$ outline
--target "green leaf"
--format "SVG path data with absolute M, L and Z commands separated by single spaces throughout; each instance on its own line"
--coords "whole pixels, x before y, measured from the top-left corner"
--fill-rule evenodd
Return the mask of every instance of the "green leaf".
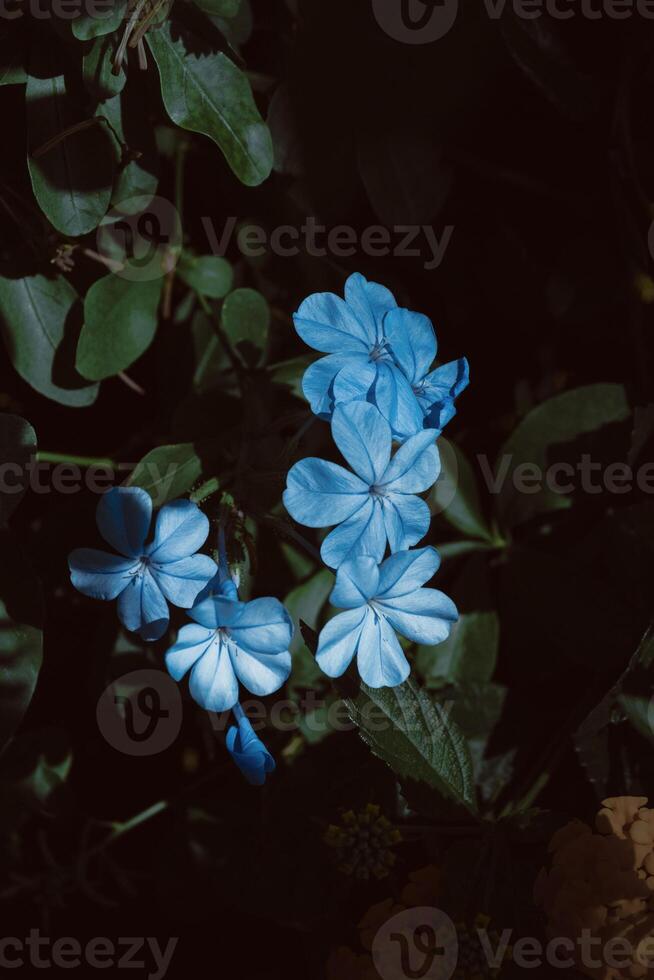
M 84 325 L 78 342 L 76 365 L 81 374 L 92 380 L 100 380 L 117 374 L 127 368 L 143 354 L 151 344 L 156 332 L 158 320 L 158 309 L 163 281 L 159 279 L 142 282 L 133 282 L 112 274 L 101 279 L 92 285 L 87 294 L 84 305 Z
M 633 726 L 651 743 L 654 743 L 654 627 L 649 627 L 619 684 L 619 689 L 616 693 L 618 702 L 622 707 Z
M 0 29 L 0 86 L 6 85 L 21 84 L 27 82 L 27 73 L 24 68 L 25 56 L 25 45 L 22 33 L 17 34 L 15 25 L 1 24 Z
M 19 829 L 25 821 L 35 814 L 44 812 L 51 817 L 57 810 L 57 805 L 72 765 L 72 754 L 67 734 L 62 729 L 48 728 L 19 733 L 9 744 L 0 759 L 0 792 L 3 802 L 0 818 L 0 827 L 5 833 Z
M 188 492 L 202 474 L 202 463 L 194 444 L 187 443 L 158 447 L 151 451 L 139 462 L 127 481 L 127 485 L 140 487 L 146 490 L 153 499 L 155 507 L 160 507 L 169 501 L 177 498 Z
M 441 686 L 447 684 L 483 683 L 490 680 L 495 670 L 499 645 L 499 618 L 495 612 L 470 612 L 462 615 L 454 626 L 448 639 L 436 647 L 420 647 L 418 653 L 417 668 L 429 685 Z
M 57 230 L 71 238 L 87 234 L 99 225 L 109 206 L 115 166 L 111 137 L 100 122 L 64 135 L 66 131 L 89 121 L 81 94 L 52 51 L 38 48 L 32 62 L 26 90 L 26 106 L 29 150 L 28 167 L 34 195 L 42 211 Z
M 254 365 L 260 362 L 267 343 L 270 324 L 270 309 L 264 297 L 254 289 L 243 288 L 234 291 L 226 298 L 221 311 L 221 321 L 222 327 L 232 346 L 246 363 Z
M 123 21 L 127 0 L 112 0 L 104 3 L 100 0 L 96 0 L 96 4 L 89 2 L 82 6 L 82 11 L 78 17 L 73 20 L 72 25 L 73 34 L 80 40 L 84 41 L 107 35 L 116 31 Z
M 306 400 L 302 390 L 302 379 L 307 369 L 316 358 L 311 355 L 307 354 L 272 365 L 268 368 L 272 382 L 289 389 L 291 393 L 302 400 Z
M 170 24 L 166 23 L 159 29 L 147 35 L 147 41 L 159 68 L 163 101 L 170 118 L 182 128 L 209 136 L 222 150 L 231 168 L 244 184 L 255 187 L 270 175 L 273 163 L 273 149 L 270 134 L 257 109 L 249 83 L 241 70 L 223 53 L 210 51 L 200 56 L 190 52 L 202 48 L 202 43 L 176 24 L 173 37 Z
M 115 180 L 111 201 L 113 206 L 123 214 L 134 214 L 147 209 L 152 197 L 156 194 L 158 183 L 158 157 L 154 135 L 148 123 L 142 102 L 130 88 L 100 104 L 95 115 L 104 117 L 111 126 L 116 160 L 119 167 Z M 123 160 L 123 147 L 116 142 L 116 137 L 130 146 L 130 153 Z M 117 257 L 123 261 L 124 253 Z M 106 236 L 102 242 L 106 246 Z
M 325 681 L 324 676 L 318 667 L 314 657 L 305 645 L 300 628 L 300 621 L 305 623 L 314 630 L 318 629 L 322 612 L 333 588 L 335 579 L 333 573 L 327 569 L 321 569 L 318 573 L 289 593 L 284 600 L 284 604 L 292 617 L 295 625 L 294 635 L 290 648 L 293 660 L 292 673 L 288 683 L 289 694 L 293 696 L 296 691 L 324 686 Z
M 193 379 L 193 386 L 196 391 L 202 394 L 224 385 L 224 372 L 231 370 L 232 365 L 225 349 L 225 345 L 219 341 L 211 319 L 202 311 L 197 311 L 193 318 L 191 326 L 191 330 L 195 355 L 195 369 Z
M 548 466 L 568 461 L 574 468 L 581 459 L 580 444 L 597 465 L 604 458 L 606 462 L 621 458 L 613 454 L 606 429 L 629 420 L 631 413 L 624 386 L 614 384 L 595 384 L 573 390 L 550 399 L 529 413 L 502 448 L 496 466 L 496 478 L 502 482 L 497 503 L 500 521 L 503 527 L 511 528 L 537 515 L 568 508 L 573 504 L 571 495 L 551 489 L 547 484 Z M 534 486 L 526 492 L 516 477 L 532 479 Z M 557 475 L 558 483 L 574 482 L 574 477 Z M 516 472 L 518 466 L 525 466 L 524 470 Z
M 206 297 L 217 299 L 222 299 L 229 293 L 232 287 L 234 278 L 232 266 L 226 259 L 213 255 L 195 256 L 185 251 L 180 256 L 176 269 L 179 276 L 184 282 L 198 293 Z
M 79 407 L 90 405 L 96 400 L 98 390 L 96 385 L 88 386 L 87 381 L 75 371 L 73 365 L 77 331 L 76 312 L 77 294 L 69 282 L 62 277 L 51 279 L 39 275 L 18 279 L 0 279 L 0 329 L 13 366 L 28 384 L 45 396 L 64 405 Z
M 492 541 L 493 534 L 482 512 L 477 480 L 472 467 L 464 453 L 454 444 L 441 437 L 438 442 L 441 461 L 441 475 L 429 495 L 428 501 L 432 515 L 441 514 L 450 524 L 469 538 L 476 538 L 486 541 Z
M 238 13 L 240 5 L 240 0 L 195 0 L 198 7 L 202 10 L 211 15 L 229 18 L 235 17 Z
M 23 549 L 7 528 L 0 530 L 0 749 L 5 746 L 18 727 L 31 701 L 42 664 L 42 598 L 40 585 L 24 556 Z
M 126 75 L 122 65 L 118 74 L 113 73 L 113 65 L 117 44 L 115 38 L 111 35 L 97 38 L 83 58 L 83 76 L 86 87 L 95 100 L 103 102 L 120 93 L 126 84 Z
M 31 425 L 20 417 L 3 413 L 0 417 L 0 471 L 5 475 L 3 491 L 0 495 L 0 525 L 5 524 L 22 499 L 29 484 L 29 472 L 27 468 L 35 455 L 37 446 L 36 435 Z
M 400 686 L 393 688 L 372 689 L 363 684 L 357 697 L 346 701 L 350 715 L 372 752 L 386 762 L 402 780 L 422 783 L 434 790 L 446 800 L 474 812 L 476 808 L 475 793 L 470 755 L 464 736 L 442 706 L 435 703 L 410 679 Z

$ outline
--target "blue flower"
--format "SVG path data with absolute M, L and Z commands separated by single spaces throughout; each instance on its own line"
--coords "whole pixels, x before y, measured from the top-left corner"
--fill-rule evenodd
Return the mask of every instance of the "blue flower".
M 180 629 L 177 643 L 166 652 L 166 666 L 172 677 L 179 682 L 190 669 L 190 692 L 195 701 L 207 710 L 221 712 L 232 708 L 238 701 L 238 681 L 256 696 L 264 696 L 277 691 L 288 678 L 291 668 L 291 657 L 289 650 L 293 632 L 292 620 L 283 605 L 275 598 L 260 598 L 247 603 L 221 595 L 214 595 L 197 604 L 189 613 L 194 622 Z
M 389 317 L 398 307 L 393 296 L 384 286 L 368 282 L 358 273 L 351 276 L 345 284 L 345 300 L 331 293 L 314 294 L 303 302 L 294 317 L 295 329 L 307 345 L 329 355 L 310 366 L 304 375 L 303 390 L 315 414 L 329 419 L 336 404 L 354 399 L 367 399 L 376 405 L 390 424 L 395 438 L 402 440 L 423 428 L 423 413 L 407 379 L 395 363 L 385 335 L 385 327 Z
M 434 428 L 441 411 L 430 413 L 433 406 L 453 412 L 453 400 L 467 385 L 467 362 L 455 362 L 459 382 L 447 385 L 449 375 L 433 376 L 439 372 L 429 373 L 436 354 L 436 339 L 432 323 L 426 316 L 399 308 L 392 294 L 382 285 L 367 282 L 358 272 L 346 280 L 344 300 L 331 293 L 314 294 L 303 302 L 294 317 L 295 329 L 308 346 L 329 355 L 308 367 L 303 380 L 303 391 L 315 414 L 329 419 L 337 405 L 354 400 L 366 400 L 376 405 L 389 424 L 395 440 L 402 441 L 425 427 Z M 442 411 L 442 417 L 446 418 L 448 411 Z
M 433 371 L 429 370 L 437 354 L 437 344 L 431 321 L 426 317 L 403 309 L 395 311 L 385 324 L 385 332 L 394 360 L 409 382 L 425 417 L 425 426 L 436 430 L 439 434 L 456 413 L 454 401 L 469 384 L 469 365 L 465 357 L 443 365 Z
M 244 713 L 240 705 L 236 704 L 233 710 L 238 725 L 229 728 L 226 738 L 226 744 L 229 752 L 239 769 L 251 785 L 260 786 L 264 785 L 267 775 L 275 770 L 276 765 L 272 756 L 255 733 L 250 722 Z
M 311 527 L 338 525 L 324 540 L 321 550 L 322 561 L 336 569 L 347 559 L 364 553 L 381 562 L 388 542 L 393 553 L 414 546 L 429 531 L 430 513 L 427 504 L 415 494 L 425 491 L 435 483 L 441 469 L 434 430 L 423 430 L 406 441 L 391 459 L 392 437 L 390 427 L 373 405 L 363 401 L 336 407 L 333 415 L 332 434 L 339 449 L 352 468 L 353 473 L 334 463 L 315 458 L 307 458 L 294 465 L 288 474 L 287 487 L 283 498 L 287 511 L 299 523 Z
M 370 688 L 393 687 L 404 682 L 411 671 L 395 631 L 415 643 L 433 645 L 445 641 L 458 617 L 456 607 L 450 599 L 440 591 L 421 587 L 435 574 L 441 560 L 433 547 L 393 554 L 380 567 L 373 557 L 362 556 L 345 563 L 338 571 L 331 601 L 334 606 L 348 610 L 332 618 L 321 631 L 316 658 L 321 669 L 330 677 L 342 676 L 356 654 L 358 669 L 362 679 Z
M 168 603 L 190 609 L 199 593 L 216 573 L 216 565 L 207 555 L 195 554 L 205 542 L 209 532 L 209 521 L 195 504 L 187 500 L 177 500 L 163 507 L 156 518 L 154 541 L 145 546 L 152 519 L 152 499 L 146 491 L 138 488 L 114 488 L 102 496 L 97 509 L 97 523 L 102 537 L 120 553 L 116 555 L 93 549 L 77 549 L 68 557 L 72 583 L 83 595 L 102 600 L 118 599 L 117 615 L 127 630 L 136 632 L 146 641 L 158 640 L 164 635 L 169 623 Z

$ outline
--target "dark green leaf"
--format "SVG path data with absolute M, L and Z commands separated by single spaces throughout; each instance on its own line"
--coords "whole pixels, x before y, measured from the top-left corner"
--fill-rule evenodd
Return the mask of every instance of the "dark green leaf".
M 81 374 L 93 380 L 100 380 L 114 375 L 127 368 L 145 352 L 152 342 L 157 328 L 159 304 L 162 286 L 162 279 L 139 282 L 132 282 L 117 275 L 110 275 L 99 280 L 88 290 L 84 305 L 84 325 L 78 342 L 76 365 Z
M 114 207 L 122 214 L 133 215 L 147 209 L 151 199 L 156 194 L 158 183 L 158 160 L 154 135 L 146 120 L 142 103 L 131 87 L 103 102 L 97 109 L 97 115 L 106 119 L 111 126 L 116 158 L 119 168 L 116 176 L 111 200 Z M 124 154 L 123 147 L 116 142 L 116 136 L 129 150 Z
M 240 0 L 195 0 L 198 7 L 209 14 L 228 18 L 232 18 L 236 16 L 239 10 Z
M 126 75 L 122 66 L 117 75 L 113 73 L 113 63 L 117 45 L 115 38 L 110 35 L 97 38 L 83 58 L 83 75 L 85 84 L 92 97 L 96 100 L 102 102 L 111 98 L 121 92 L 125 85 Z
M 115 166 L 111 137 L 101 123 L 93 123 L 86 114 L 81 94 L 53 52 L 40 48 L 34 56 L 26 89 L 26 102 L 29 150 L 28 165 L 33 191 L 39 205 L 51 224 L 61 233 L 73 237 L 85 235 L 99 225 L 109 206 Z M 74 127 L 81 125 L 85 127 L 75 132 Z
M 94 4 L 91 0 L 86 5 L 82 5 L 81 15 L 73 20 L 72 27 L 74 35 L 80 40 L 88 40 L 107 35 L 112 33 L 118 29 L 123 21 L 127 0 L 113 0 L 109 3 L 98 2 Z
M 288 683 L 290 695 L 303 689 L 310 689 L 324 684 L 324 676 L 315 662 L 315 658 L 305 644 L 300 625 L 301 620 L 313 630 L 318 630 L 321 614 L 334 585 L 334 575 L 329 569 L 321 569 L 317 574 L 290 592 L 284 600 L 284 604 L 292 617 L 296 628 L 290 649 L 293 657 L 293 669 Z
M 513 527 L 537 515 L 570 507 L 572 502 L 570 494 L 554 491 L 547 483 L 548 467 L 555 463 L 566 462 L 566 450 L 573 467 L 580 462 L 579 442 L 583 441 L 585 451 L 592 455 L 592 450 L 607 452 L 606 428 L 626 421 L 631 413 L 624 386 L 614 384 L 597 384 L 576 389 L 557 396 L 538 406 L 525 418 L 502 448 L 496 467 L 496 477 L 502 479 L 498 502 L 498 513 L 503 527 Z M 520 481 L 532 471 L 534 487 L 525 492 Z M 528 466 L 529 470 L 515 472 L 519 466 Z M 574 481 L 571 476 L 562 480 L 563 484 Z M 594 455 L 594 466 L 602 461 Z
M 0 525 L 5 524 L 22 499 L 29 484 L 29 472 L 27 468 L 34 457 L 37 448 L 36 435 L 31 425 L 20 417 L 3 413 L 0 417 L 0 473 L 4 474 L 3 487 L 0 497 Z
M 446 684 L 482 683 L 490 680 L 495 670 L 499 645 L 499 619 L 495 612 L 473 612 L 462 615 L 454 626 L 448 639 L 436 647 L 419 647 L 417 666 L 428 684 Z
M 5 746 L 18 727 L 31 701 L 42 663 L 42 600 L 40 584 L 26 561 L 22 548 L 7 528 L 0 530 L 0 749 Z
M 289 388 L 292 394 L 301 399 L 305 400 L 302 388 L 302 380 L 305 373 L 310 364 L 316 359 L 307 354 L 282 362 L 270 366 L 269 370 L 271 379 L 274 383 Z
M 410 679 L 399 687 L 374 690 L 362 684 L 358 697 L 347 701 L 348 709 L 362 736 L 373 752 L 387 763 L 402 780 L 424 783 L 449 802 L 462 806 L 473 813 L 476 809 L 475 794 L 470 755 L 463 735 L 441 705 L 432 703 L 428 696 Z
M 267 343 L 270 324 L 270 309 L 264 297 L 253 289 L 244 288 L 233 291 L 226 299 L 221 310 L 221 319 L 222 327 L 232 346 L 246 362 L 254 365 L 260 361 Z
M 216 299 L 223 299 L 230 291 L 233 284 L 233 271 L 229 262 L 225 259 L 218 256 L 195 256 L 187 252 L 182 252 L 176 268 L 179 276 L 185 283 L 201 295 Z
M 18 373 L 34 388 L 47 397 L 64 405 L 80 407 L 93 403 L 97 396 L 97 385 L 90 386 L 73 368 L 75 346 L 77 338 L 76 307 L 78 297 L 70 283 L 62 277 L 47 279 L 40 275 L 13 280 L 0 278 L 0 328 L 11 360 Z
M 164 504 L 185 494 L 202 475 L 202 462 L 193 444 L 182 444 L 158 447 L 147 454 L 139 463 L 127 481 L 129 486 L 137 486 L 144 489 L 152 496 L 155 507 L 160 507 Z
M 441 461 L 441 473 L 437 482 L 429 495 L 428 501 L 432 515 L 441 514 L 454 527 L 468 537 L 477 538 L 487 541 L 493 541 L 492 532 L 482 512 L 476 476 L 470 463 L 461 450 L 454 444 L 442 437 L 438 442 Z
M 224 53 L 211 51 L 200 56 L 190 52 L 197 49 L 198 41 L 187 35 L 184 29 L 176 27 L 172 33 L 169 23 L 148 35 L 147 39 L 159 69 L 164 104 L 171 119 L 184 129 L 209 136 L 222 150 L 231 168 L 244 184 L 254 186 L 263 182 L 271 173 L 273 161 L 272 140 L 255 104 L 247 78 Z

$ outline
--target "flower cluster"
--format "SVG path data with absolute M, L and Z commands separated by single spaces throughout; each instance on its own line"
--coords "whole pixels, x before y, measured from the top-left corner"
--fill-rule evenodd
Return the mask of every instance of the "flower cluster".
M 336 585 L 331 597 L 332 605 L 347 610 L 330 621 L 321 632 L 316 659 L 324 672 L 333 678 L 344 674 L 356 654 L 360 676 L 372 688 L 397 686 L 407 679 L 410 669 L 396 633 L 416 643 L 436 644 L 446 639 L 458 615 L 455 606 L 442 592 L 423 587 L 435 574 L 440 561 L 433 547 L 411 551 L 427 534 L 431 520 L 428 505 L 419 495 L 432 487 L 441 472 L 436 439 L 455 412 L 454 401 L 468 383 L 468 366 L 465 359 L 431 370 L 437 348 L 433 326 L 427 317 L 398 307 L 390 291 L 355 274 L 345 284 L 345 301 L 332 294 L 317 294 L 304 301 L 293 319 L 298 333 L 308 345 L 328 355 L 307 368 L 302 387 L 314 413 L 331 422 L 332 438 L 350 469 L 323 459 L 307 458 L 292 466 L 283 499 L 288 513 L 299 523 L 312 528 L 333 527 L 322 543 L 321 557 L 336 573 Z
M 646 797 L 620 797 L 604 800 L 595 822 L 596 832 L 579 820 L 572 821 L 557 832 L 550 842 L 551 868 L 541 870 L 534 889 L 535 902 L 546 911 L 548 936 L 565 938 L 573 942 L 579 971 L 598 980 L 619 980 L 652 976 L 654 972 L 654 810 L 647 807 Z M 590 936 L 599 960 L 593 955 L 592 966 L 580 953 L 580 940 L 585 930 Z M 622 944 L 619 967 L 610 944 L 617 936 Z
M 292 620 L 283 605 L 275 597 L 242 602 L 228 568 L 223 529 L 220 533 L 219 564 L 207 555 L 197 553 L 207 540 L 211 523 L 194 502 L 180 499 L 164 506 L 157 516 L 153 541 L 145 545 L 152 519 L 152 499 L 143 489 L 118 487 L 106 492 L 97 507 L 97 522 L 101 535 L 120 555 L 92 549 L 76 549 L 69 557 L 72 584 L 85 595 L 100 600 L 118 599 L 118 616 L 124 627 L 147 641 L 161 640 L 169 625 L 169 603 L 187 609 L 192 622 L 180 629 L 176 643 L 165 653 L 166 668 L 177 682 L 190 672 L 190 694 L 206 710 L 220 712 L 232 709 L 237 723 L 227 734 L 227 749 L 248 780 L 259 786 L 265 781 L 265 774 L 274 769 L 274 761 L 253 731 L 239 704 L 239 682 L 252 693 L 262 697 L 278 690 L 289 676 L 291 667 L 290 645 L 293 632 Z
M 331 293 L 314 294 L 303 302 L 293 318 L 297 332 L 308 346 L 327 355 L 310 366 L 303 379 L 303 391 L 315 414 L 329 420 L 336 406 L 352 401 L 367 401 L 375 405 L 391 427 L 395 439 L 402 441 L 426 427 L 440 432 L 455 413 L 454 400 L 468 386 L 468 363 L 464 358 L 431 370 L 437 351 L 436 337 L 431 321 L 425 316 L 399 307 L 390 291 L 379 284 L 367 282 L 361 274 L 353 274 L 345 283 L 345 300 Z
M 340 872 L 359 880 L 382 879 L 388 876 L 389 870 L 395 863 L 395 855 L 391 849 L 402 840 L 401 834 L 382 813 L 379 806 L 369 803 L 362 811 L 356 813 L 350 810 L 343 814 L 341 825 L 330 825 L 324 836 L 325 843 L 337 852 Z

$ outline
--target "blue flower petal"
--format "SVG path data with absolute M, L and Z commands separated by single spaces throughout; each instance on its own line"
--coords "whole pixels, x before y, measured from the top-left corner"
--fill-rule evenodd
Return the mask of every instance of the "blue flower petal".
M 371 398 L 391 427 L 394 438 L 402 441 L 422 430 L 424 426 L 424 413 L 409 382 L 395 365 L 380 360 L 377 367 L 377 377 Z
M 297 522 L 310 527 L 321 527 L 336 524 L 351 517 L 364 504 L 368 494 L 368 486 L 356 476 L 337 464 L 314 458 L 307 458 L 294 465 L 289 472 L 287 479 L 287 488 L 283 496 L 284 503 L 288 512 Z
M 147 553 L 151 560 L 159 564 L 177 561 L 192 555 L 205 543 L 210 530 L 209 520 L 196 504 L 188 500 L 176 500 L 163 507 L 157 516 L 154 541 L 148 546 Z
M 369 496 L 364 504 L 354 515 L 334 529 L 324 540 L 321 547 L 321 556 L 326 565 L 336 569 L 345 561 L 358 555 L 370 555 L 380 562 L 386 549 L 386 533 L 381 504 Z
M 430 429 L 424 429 L 407 440 L 397 451 L 380 479 L 380 486 L 389 491 L 407 494 L 421 493 L 429 489 L 436 483 L 441 469 L 439 453 L 435 443 L 437 433 Z
M 330 417 L 335 403 L 332 388 L 336 377 L 345 366 L 352 361 L 357 364 L 362 363 L 368 363 L 367 355 L 350 352 L 333 353 L 315 362 L 307 368 L 303 377 L 302 384 L 303 393 L 308 401 L 314 414 L 326 418 Z
M 366 401 L 375 383 L 377 376 L 377 365 L 371 362 L 367 356 L 351 358 L 348 362 L 335 377 L 332 387 L 333 402 L 335 407 L 341 404 L 345 404 L 355 401 Z
M 383 617 L 375 614 L 372 610 L 368 610 L 359 641 L 357 653 L 357 666 L 362 679 L 370 688 L 394 687 L 403 683 L 409 675 L 410 667 L 392 627 Z
M 384 286 L 373 282 L 369 282 L 359 273 L 353 273 L 346 282 L 344 293 L 346 302 L 366 329 L 367 336 L 373 339 L 373 344 L 381 339 L 382 333 L 382 324 L 385 314 L 396 308 L 397 304 L 393 294 Z
M 430 429 L 435 430 L 439 435 L 445 427 L 455 416 L 457 412 L 454 400 L 449 397 L 442 401 L 438 401 L 427 410 L 425 417 L 425 426 Z
M 128 488 L 121 487 L 111 489 L 101 497 L 97 509 L 96 518 L 98 527 L 104 539 L 121 554 L 128 557 L 139 557 L 144 554 L 146 538 L 150 527 L 152 512 L 152 499 L 146 491 L 138 487 Z
M 293 621 L 282 603 L 277 598 L 265 597 L 241 604 L 240 611 L 230 628 L 230 633 L 237 645 L 253 653 L 270 654 L 279 654 L 288 650 L 293 636 Z
M 437 346 L 433 325 L 427 316 L 404 309 L 397 309 L 387 314 L 384 320 L 384 334 L 396 362 L 412 385 L 420 381 L 429 370 L 436 356 Z
M 336 583 L 329 600 L 334 606 L 345 609 L 356 608 L 366 604 L 378 592 L 380 575 L 378 562 L 371 556 L 360 556 L 343 563 L 338 569 L 336 577 Z
M 265 782 L 266 774 L 273 772 L 276 767 L 273 757 L 255 733 L 250 722 L 245 716 L 238 720 L 238 726 L 233 726 L 228 730 L 226 738 L 226 746 L 235 763 L 251 785 L 262 786 Z
M 221 595 L 214 595 L 193 606 L 189 613 L 190 617 L 202 626 L 208 629 L 215 630 L 223 627 L 230 628 L 237 621 L 244 603 Z
M 420 541 L 428 533 L 431 517 L 429 508 L 425 501 L 416 496 L 392 493 L 383 499 L 383 515 L 385 529 L 391 552 L 400 552 L 412 547 Z
M 151 567 L 151 572 L 167 600 L 176 606 L 188 609 L 194 604 L 198 595 L 215 575 L 217 570 L 215 562 L 206 555 L 198 554 L 173 562 L 168 562 L 162 565 L 153 563 Z
M 274 693 L 283 685 L 290 675 L 292 663 L 290 652 L 272 653 L 262 653 L 249 650 L 239 644 L 237 648 L 234 644 L 229 646 L 233 669 L 241 683 L 252 693 L 261 697 Z
M 194 700 L 207 710 L 219 713 L 233 708 L 238 699 L 238 683 L 226 644 L 220 638 L 220 634 L 214 634 L 214 638 L 206 648 L 203 654 L 192 669 L 189 686 L 190 693 Z
M 352 351 L 369 353 L 375 342 L 375 335 L 371 334 L 368 326 L 361 323 L 354 312 L 342 298 L 330 293 L 318 293 L 307 298 L 302 304 L 293 318 L 296 331 L 308 346 L 325 353 Z
M 119 618 L 127 630 L 138 633 L 143 640 L 150 642 L 160 639 L 166 631 L 169 621 L 169 613 L 166 601 L 160 589 L 149 570 L 145 568 L 142 572 L 133 576 L 129 584 L 119 596 L 117 609 Z
M 326 675 L 332 677 L 340 677 L 348 668 L 356 652 L 364 621 L 368 612 L 367 607 L 360 607 L 340 614 L 331 619 L 323 628 L 320 634 L 316 659 L 317 664 Z
M 211 644 L 218 641 L 215 631 L 196 624 L 189 624 L 180 629 L 176 643 L 168 649 L 165 655 L 166 668 L 175 681 L 179 682 L 206 652 Z
M 92 598 L 103 600 L 113 600 L 124 590 L 139 567 L 139 560 L 129 559 L 93 549 L 75 549 L 68 558 L 72 584 L 83 594 Z
M 415 385 L 415 392 L 430 425 L 440 417 L 440 428 L 444 426 L 455 413 L 453 402 L 465 389 L 469 383 L 469 367 L 467 359 L 462 358 L 441 366 L 429 374 Z M 434 428 L 439 427 L 434 424 Z
M 380 576 L 379 587 L 376 598 L 385 600 L 413 593 L 433 577 L 440 564 L 440 558 L 436 549 L 429 547 L 398 553 L 388 558 L 380 567 Z
M 427 645 L 433 645 L 443 642 L 449 635 L 452 627 L 458 618 L 458 612 L 452 600 L 440 591 L 427 588 L 421 588 L 412 593 L 399 597 L 381 600 L 377 598 L 376 602 L 389 622 L 405 637 L 414 642 Z
M 372 486 L 381 480 L 389 465 L 392 442 L 390 427 L 375 406 L 365 402 L 354 402 L 348 405 L 338 405 L 335 410 L 332 422 L 332 435 L 338 448 L 353 470 L 368 486 Z

